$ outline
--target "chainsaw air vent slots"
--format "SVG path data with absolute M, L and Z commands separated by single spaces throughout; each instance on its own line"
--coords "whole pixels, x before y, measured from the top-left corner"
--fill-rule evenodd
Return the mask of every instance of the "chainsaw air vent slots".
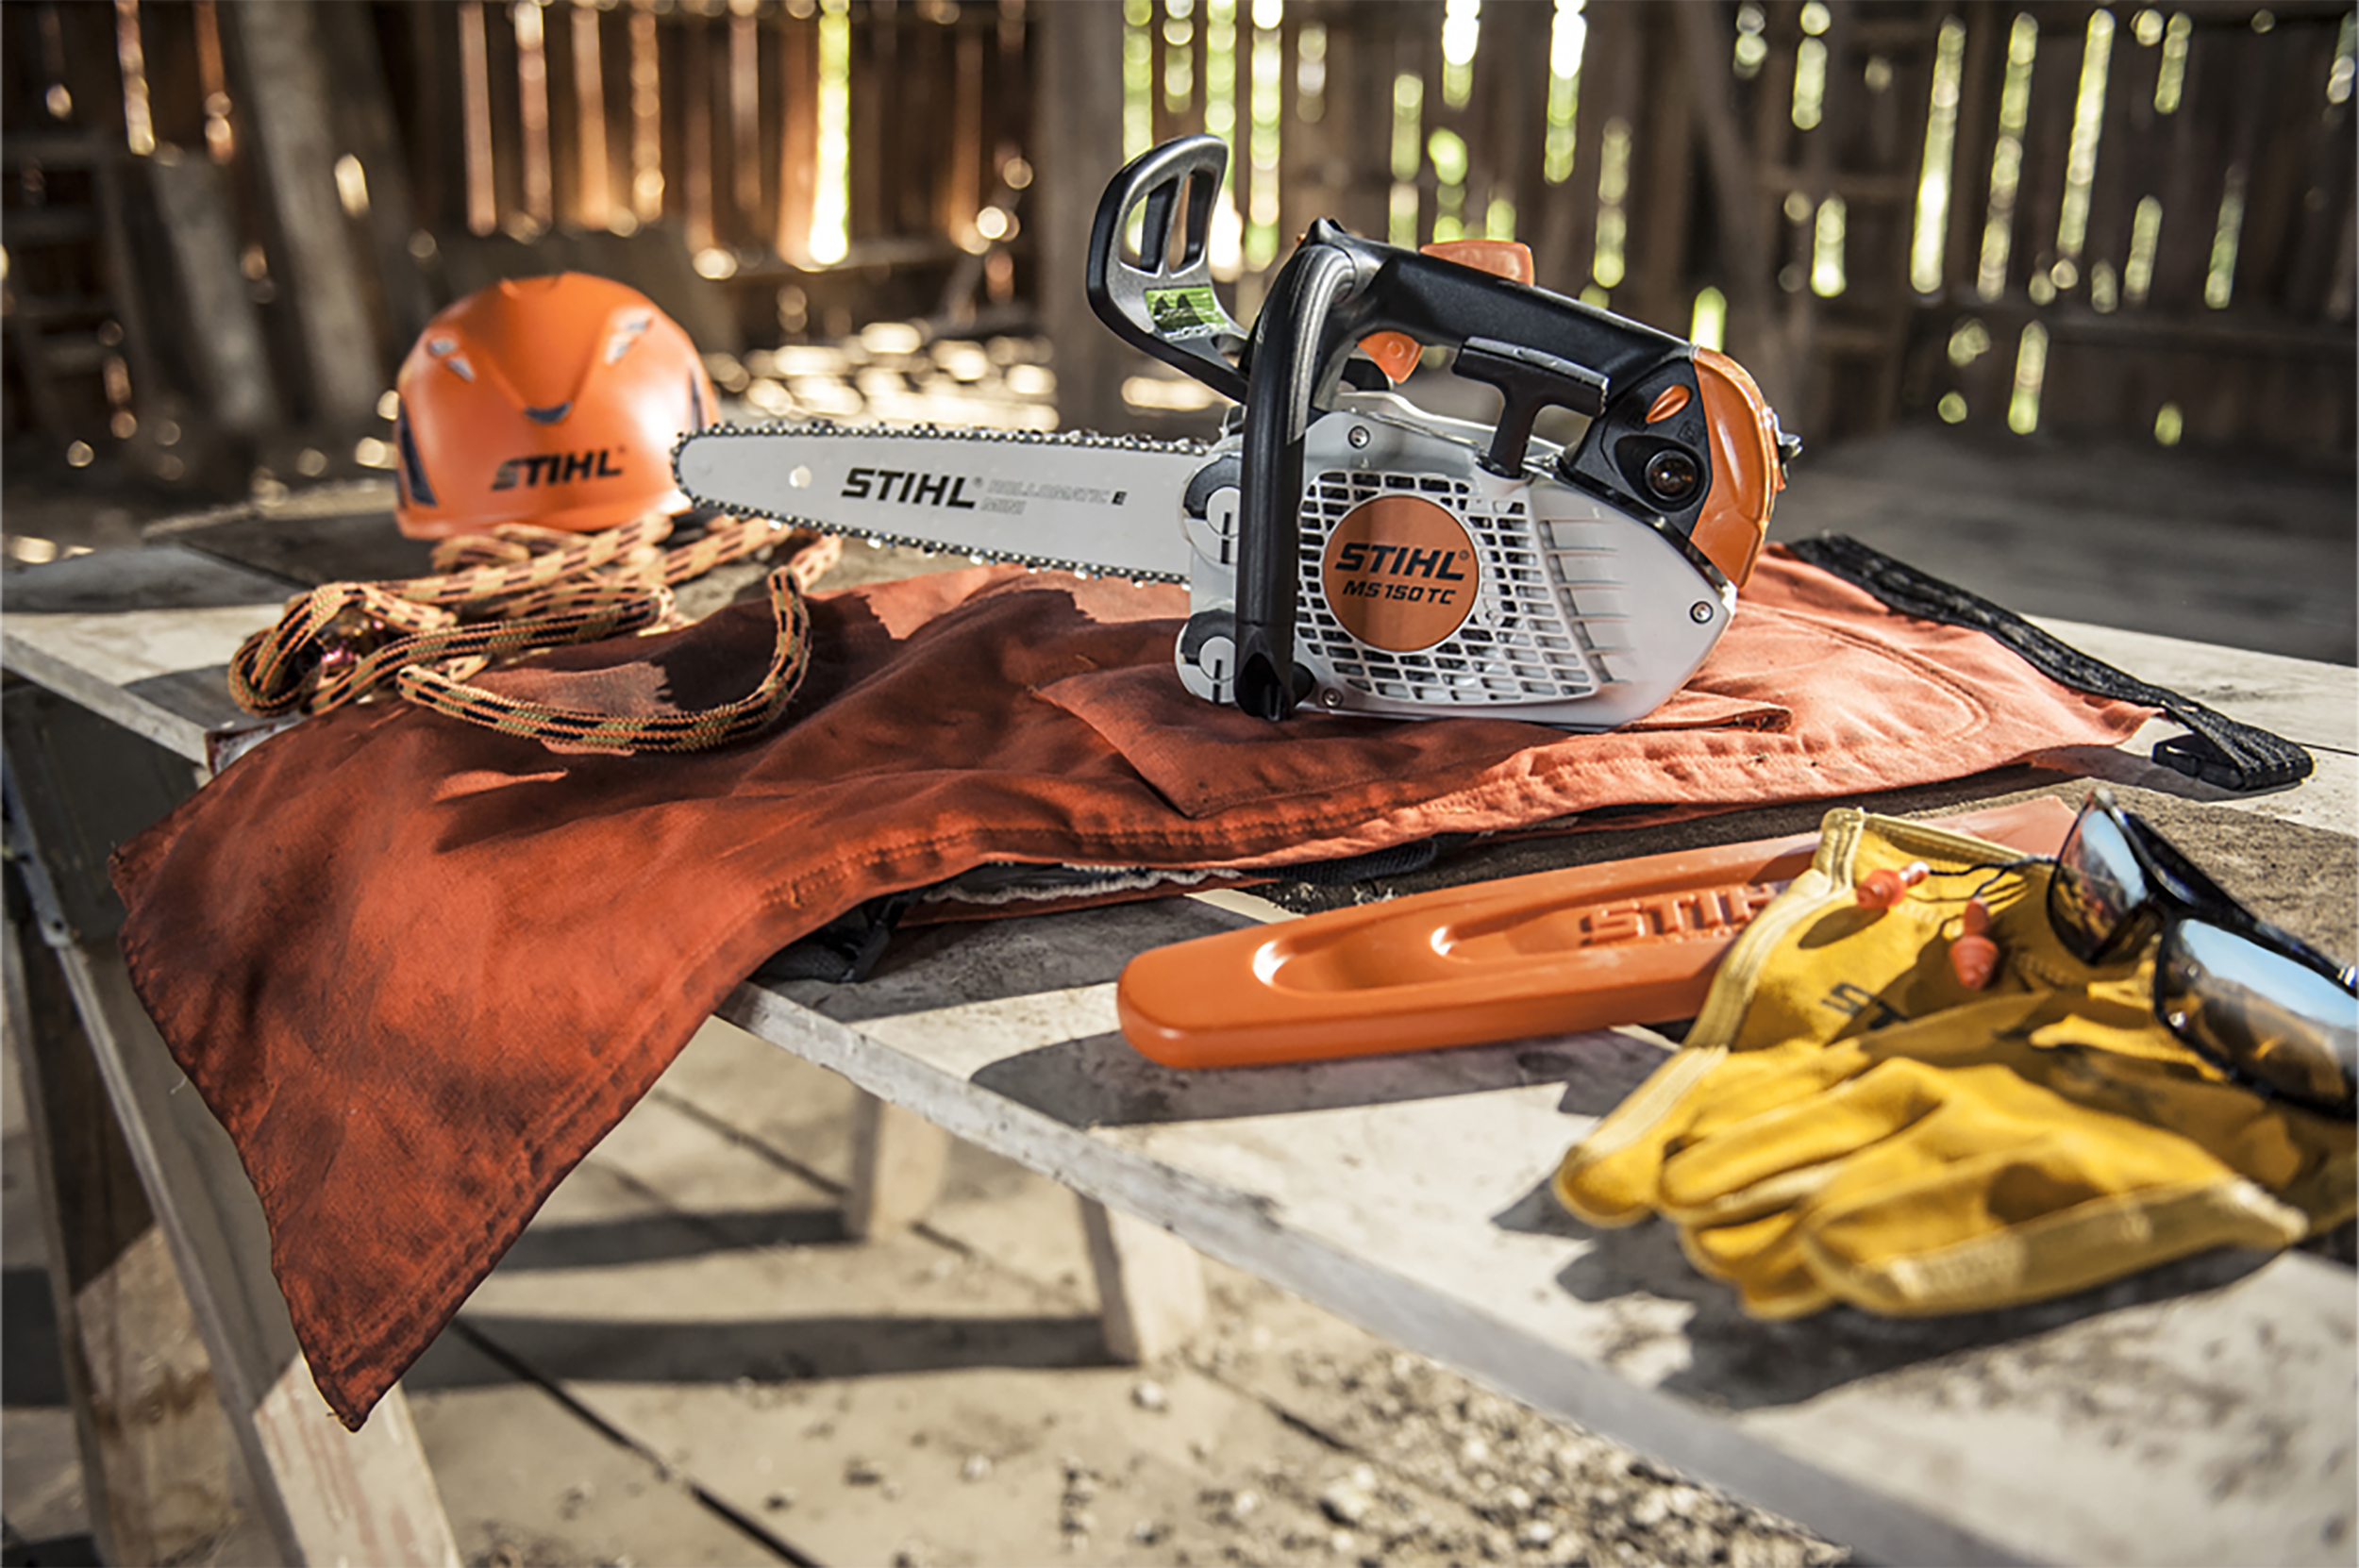
M 1724 632 L 1761 544 L 1793 447 L 1745 371 L 1720 354 L 1530 285 L 1531 259 L 1522 247 L 1486 240 L 1400 250 L 1316 221 L 1280 274 L 1250 333 L 1220 305 L 1204 241 L 1229 155 L 1219 140 L 1199 135 L 1152 149 L 1117 175 L 1096 213 L 1088 272 L 1092 307 L 1117 335 L 1244 405 L 1214 446 L 1096 436 L 799 425 L 711 428 L 683 439 L 674 457 L 680 486 L 701 504 L 845 533 L 1043 567 L 1189 584 L 1191 613 L 1176 646 L 1180 677 L 1194 693 L 1276 720 L 1297 707 L 1408 717 L 1482 713 L 1589 730 L 1640 719 L 1683 684 Z M 1417 362 L 1421 344 L 1447 350 L 1454 374 L 1497 389 L 1501 411 L 1490 425 L 1432 415 L 1390 390 Z M 1534 435 L 1535 417 L 1551 406 L 1586 417 L 1580 438 L 1563 447 Z M 1122 242 L 1135 215 L 1143 236 L 1135 255 Z

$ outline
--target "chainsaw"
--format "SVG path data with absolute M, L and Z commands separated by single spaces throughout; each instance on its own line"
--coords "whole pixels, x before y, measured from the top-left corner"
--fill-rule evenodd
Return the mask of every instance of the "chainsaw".
M 1414 251 L 1368 241 L 1318 219 L 1277 275 L 1250 334 L 1224 308 L 1213 286 L 1207 237 L 1230 153 L 1220 139 L 1196 135 L 1150 150 L 1116 174 L 1095 214 L 1087 276 L 1092 309 L 1118 336 L 1235 401 L 1213 444 L 1086 434 L 796 424 L 714 426 L 685 436 L 673 454 L 678 486 L 698 505 L 882 542 L 1104 576 L 1187 583 L 1191 607 L 1175 649 L 1180 678 L 1197 696 L 1278 721 L 1303 704 L 1330 711 L 1408 717 L 1487 715 L 1598 731 L 1643 718 L 1684 683 L 1725 631 L 1762 543 L 1793 443 L 1742 368 L 1719 353 L 1533 286 L 1530 252 L 1508 242 L 1458 242 Z M 1454 374 L 1497 390 L 1501 409 L 1491 425 L 1430 413 L 1393 390 L 1430 347 L 1447 350 Z M 1561 446 L 1535 434 L 1535 421 L 1552 407 L 1587 418 L 1578 439 Z

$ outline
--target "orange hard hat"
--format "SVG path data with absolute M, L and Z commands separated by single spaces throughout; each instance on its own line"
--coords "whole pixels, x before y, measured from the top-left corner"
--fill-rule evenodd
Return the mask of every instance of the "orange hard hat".
M 410 538 L 439 538 L 516 522 L 577 532 L 615 527 L 652 511 L 683 511 L 690 504 L 675 486 L 670 451 L 680 434 L 707 425 L 718 411 L 713 387 L 688 334 L 644 295 L 610 279 L 572 273 L 501 281 L 455 302 L 430 320 L 398 374 L 396 524 Z

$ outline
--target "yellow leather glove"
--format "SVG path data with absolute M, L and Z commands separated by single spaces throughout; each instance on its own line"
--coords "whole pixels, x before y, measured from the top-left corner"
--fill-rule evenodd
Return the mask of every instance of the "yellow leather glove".
M 1886 1313 L 1915 1315 L 1995 1308 L 2062 1294 L 2217 1245 L 2283 1247 L 2353 1213 L 2359 1128 L 2236 1087 L 2174 1039 L 2151 1012 L 2151 957 L 2100 970 L 2080 964 L 2055 937 L 2044 912 L 2049 867 L 1939 874 L 2015 860 L 2015 851 L 1925 826 L 1846 809 L 1829 813 L 1815 863 L 1752 923 L 1726 959 L 1686 1044 L 1566 1157 L 1554 1184 L 1561 1202 L 1589 1223 L 1620 1226 L 1658 1211 L 1673 1222 L 1698 1268 L 1737 1284 L 1746 1309 L 1762 1317 L 1797 1317 L 1838 1301 Z M 1980 992 L 1960 984 L 1948 959 L 1966 900 L 1981 887 L 2001 968 Z M 1936 873 L 1890 911 L 1859 908 L 1852 889 L 1859 874 L 1917 859 Z

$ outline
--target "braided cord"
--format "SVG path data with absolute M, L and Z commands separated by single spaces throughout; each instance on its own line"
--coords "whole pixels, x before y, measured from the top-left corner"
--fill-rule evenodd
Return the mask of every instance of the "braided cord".
M 697 713 L 615 716 L 510 698 L 468 683 L 493 661 L 544 649 L 682 625 L 670 588 L 728 561 L 782 542 L 783 525 L 764 520 L 721 517 L 695 541 L 667 551 L 660 547 L 672 529 L 669 519 L 653 516 L 587 536 L 518 524 L 443 542 L 434 551 L 435 575 L 415 579 L 326 584 L 291 601 L 277 623 L 245 640 L 228 665 L 229 692 L 243 709 L 265 717 L 325 712 L 387 686 L 413 703 L 503 732 L 620 753 L 698 750 L 743 736 L 769 722 L 790 700 L 808 664 L 808 619 L 797 564 L 781 565 L 766 582 L 778 637 L 767 672 L 747 696 Z
M 784 709 L 801 684 L 809 660 L 809 612 L 791 567 L 773 570 L 765 582 L 776 633 L 770 663 L 760 682 L 745 696 L 694 712 L 665 715 L 611 715 L 514 698 L 472 684 L 426 663 L 408 663 L 394 676 L 396 690 L 407 699 L 454 718 L 506 733 L 618 753 L 674 753 L 702 750 L 749 735 L 767 725 Z

